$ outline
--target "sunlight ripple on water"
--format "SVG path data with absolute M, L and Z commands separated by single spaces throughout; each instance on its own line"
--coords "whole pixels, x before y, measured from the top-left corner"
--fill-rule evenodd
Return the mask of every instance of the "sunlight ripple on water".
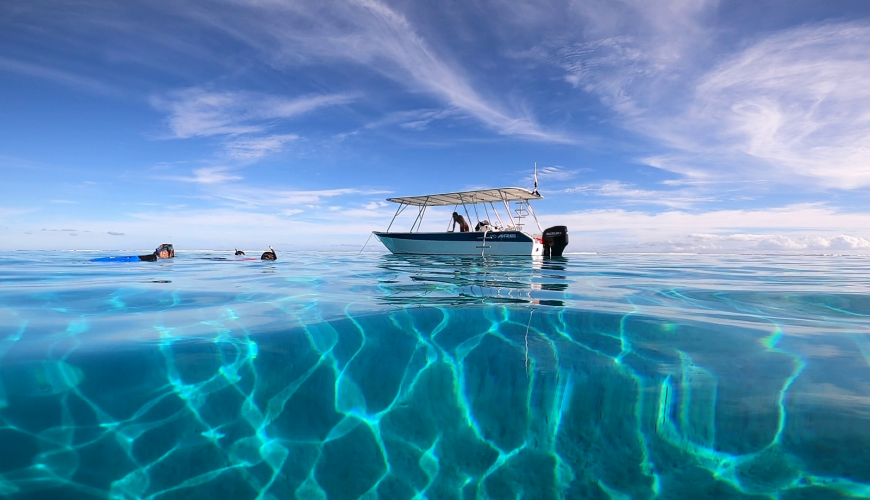
M 572 255 L 564 259 L 448 258 L 313 253 L 281 254 L 277 262 L 218 260 L 224 253 L 181 253 L 171 262 L 91 263 L 86 252 L 16 252 L 0 257 L 0 498 L 230 499 L 468 499 L 839 498 L 870 497 L 870 258 L 815 256 Z

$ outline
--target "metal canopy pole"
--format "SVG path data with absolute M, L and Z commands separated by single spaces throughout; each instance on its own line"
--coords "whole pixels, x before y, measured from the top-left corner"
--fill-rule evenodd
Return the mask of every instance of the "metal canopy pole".
M 429 196 L 427 196 L 423 204 L 420 208 L 417 219 L 416 218 L 413 226 L 412 224 L 411 232 L 414 232 L 414 225 L 417 225 L 417 233 L 421 227 L 423 218 L 426 208 L 428 205 Z M 419 220 L 419 225 L 418 223 Z
M 408 206 L 403 203 L 400 203 L 400 204 L 386 231 L 388 233 L 390 229 L 395 220 L 400 213 Z
M 417 227 L 417 231 L 418 233 L 422 225 L 422 221 L 425 213 L 425 211 L 428 206 L 429 205 L 424 205 L 422 208 L 420 215 L 420 219 L 419 223 Z
M 471 220 L 470 215 L 467 209 L 467 207 L 465 203 L 462 199 L 462 197 L 460 193 L 459 197 L 467 216 L 469 221 Z
M 527 206 L 532 216 L 535 221 L 537 226 L 541 232 L 543 234 L 543 230 L 530 203 L 527 202 Z
M 410 232 L 413 232 L 414 228 L 416 225 L 421 216 L 425 205 L 420 207 L 418 210 L 418 214 L 414 221 L 410 230 Z
M 497 219 L 500 227 L 503 227 L 504 225 L 501 219 L 500 220 L 500 215 L 498 214 L 496 209 L 493 203 L 491 201 L 490 204 L 491 208 L 493 208 L 493 211 L 496 216 Z
M 474 198 L 472 195 L 472 206 L 475 212 L 478 225 L 480 222 L 480 220 L 478 211 L 476 207 L 476 202 L 474 202 Z
M 511 222 L 511 225 L 516 229 L 516 225 L 513 218 L 507 201 L 502 191 L 500 190 L 499 189 L 499 193 Z

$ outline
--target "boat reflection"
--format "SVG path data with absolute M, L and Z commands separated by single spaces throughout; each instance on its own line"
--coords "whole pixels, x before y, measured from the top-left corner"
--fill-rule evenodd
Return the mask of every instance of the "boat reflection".
M 564 306 L 569 281 L 566 272 L 567 258 L 538 258 L 499 256 L 472 257 L 466 256 L 416 255 L 384 254 L 380 259 L 377 267 L 389 273 L 389 277 L 380 281 L 380 287 L 386 294 L 378 300 L 392 304 L 441 305 L 494 303 L 527 303 L 559 307 Z

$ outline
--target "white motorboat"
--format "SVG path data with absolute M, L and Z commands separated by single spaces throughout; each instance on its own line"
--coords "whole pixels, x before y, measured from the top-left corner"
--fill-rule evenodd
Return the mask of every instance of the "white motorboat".
M 386 231 L 373 233 L 387 249 L 396 254 L 454 255 L 544 256 L 553 257 L 561 256 L 568 243 L 567 226 L 556 226 L 542 230 L 530 202 L 544 198 L 538 192 L 516 187 L 508 187 L 449 193 L 390 198 L 386 200 L 400 205 Z M 456 215 L 460 205 L 469 223 L 468 232 L 454 231 L 456 225 L 452 214 L 446 232 L 419 232 L 427 207 L 452 205 Z M 416 207 L 418 212 L 409 232 L 389 232 L 398 215 L 409 207 Z M 525 228 L 529 219 L 533 220 L 540 233 L 529 232 Z M 497 209 L 497 205 L 502 205 L 506 213 L 504 219 Z M 477 221 L 473 228 L 469 225 L 472 220 Z

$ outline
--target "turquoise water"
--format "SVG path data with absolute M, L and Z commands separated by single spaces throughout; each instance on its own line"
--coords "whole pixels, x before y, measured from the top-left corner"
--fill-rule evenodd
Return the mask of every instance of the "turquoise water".
M 695 498 L 814 499 L 870 497 L 870 258 L 817 256 L 569 255 L 564 260 L 415 258 L 388 255 L 280 254 L 278 262 L 209 261 L 231 253 L 179 253 L 174 262 L 97 264 L 86 261 L 101 254 L 78 252 L 18 252 L 0 256 L 0 497 L 18 499 L 102 498 L 121 499 L 472 499 L 612 499 Z

